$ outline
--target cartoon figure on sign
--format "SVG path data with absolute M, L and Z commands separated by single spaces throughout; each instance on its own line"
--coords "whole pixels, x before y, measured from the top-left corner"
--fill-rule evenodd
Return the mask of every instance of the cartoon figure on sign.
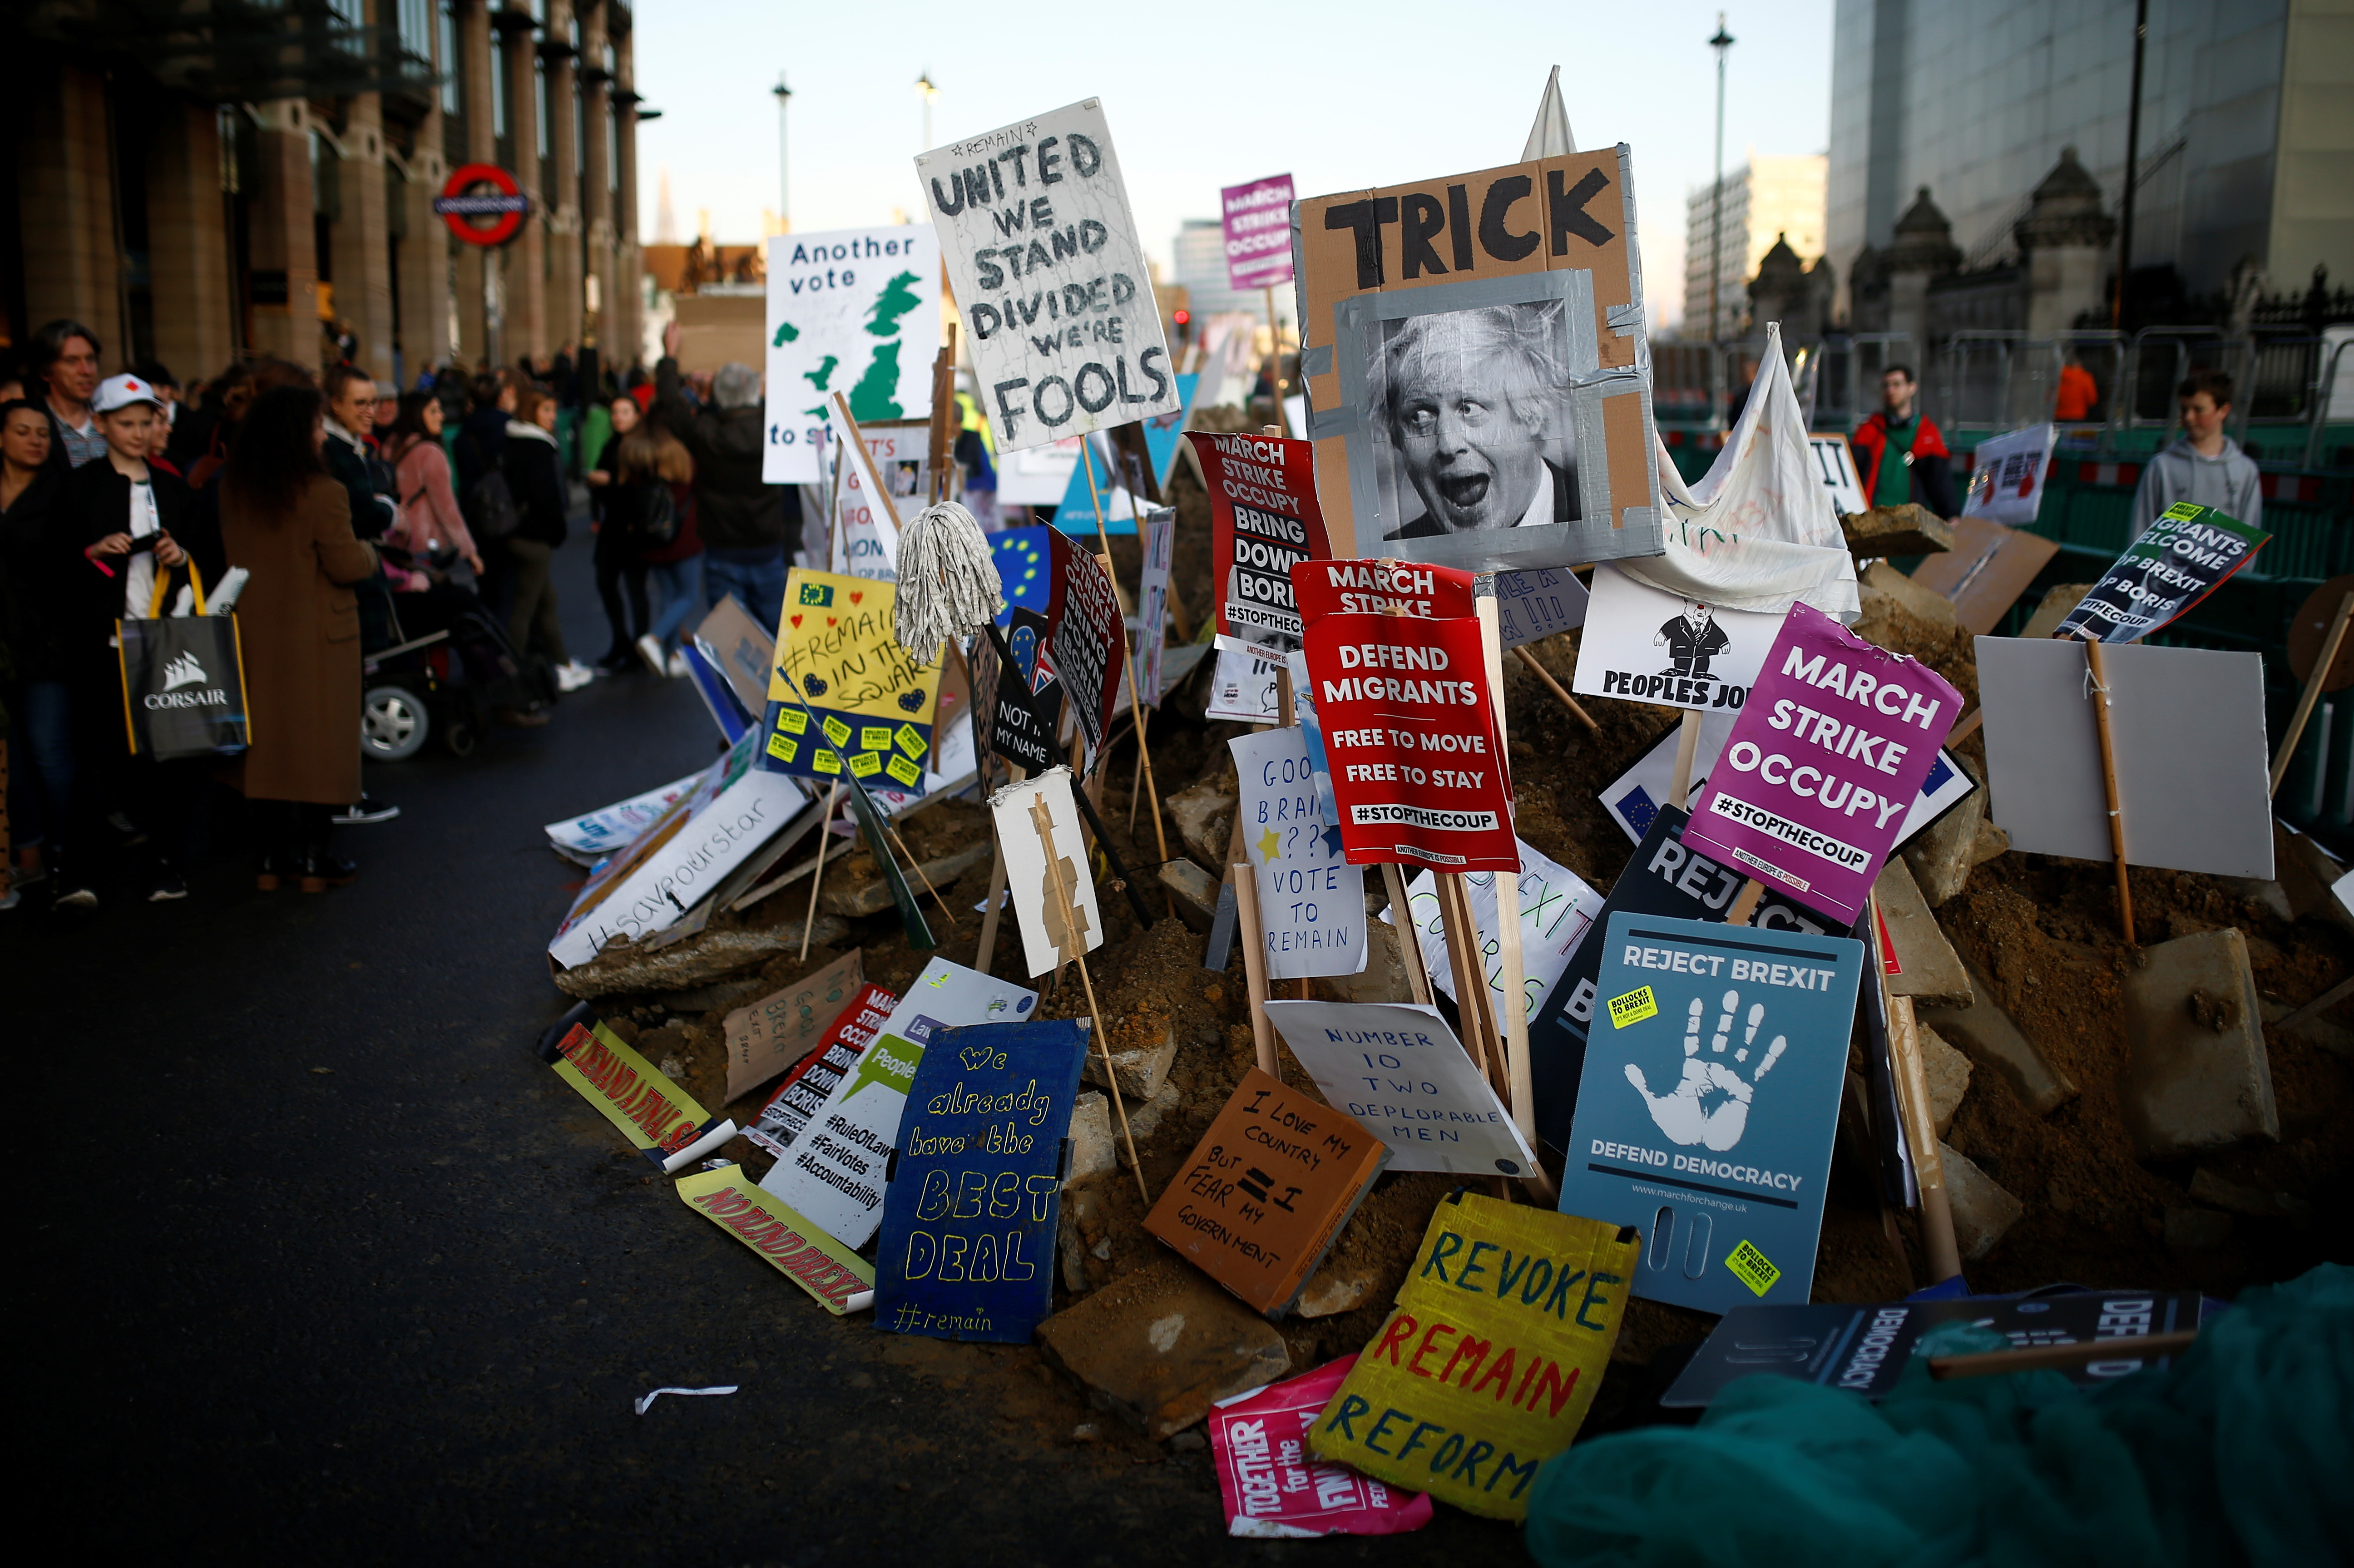
M 1711 1043 L 1711 1055 L 1703 1058 L 1698 1050 L 1704 1004 L 1696 997 L 1690 1003 L 1681 1079 L 1670 1094 L 1653 1096 L 1641 1068 L 1630 1061 L 1624 1068 L 1628 1082 L 1641 1095 L 1659 1129 L 1678 1145 L 1702 1144 L 1717 1153 L 1734 1148 L 1744 1135 L 1755 1083 L 1763 1079 L 1787 1047 L 1787 1038 L 1776 1034 L 1746 1082 L 1723 1060 L 1738 1008 L 1738 992 L 1727 991 Z M 1731 1054 L 1734 1064 L 1747 1063 L 1766 1011 L 1761 1002 L 1749 1008 L 1740 1047 Z
M 1727 632 L 1714 621 L 1711 606 L 1687 599 L 1681 615 L 1664 622 L 1653 639 L 1654 644 L 1667 647 L 1671 664 L 1663 675 L 1712 680 L 1710 664 L 1713 657 L 1726 651 L 1730 641 Z

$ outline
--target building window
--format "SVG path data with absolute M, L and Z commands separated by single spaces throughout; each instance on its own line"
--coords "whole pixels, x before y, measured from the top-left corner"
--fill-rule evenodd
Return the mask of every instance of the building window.
M 335 47 L 349 54 L 361 55 L 366 52 L 365 0 L 325 0 L 325 4 L 336 25 L 330 29 L 330 37 Z
M 440 18 L 440 68 L 443 74 L 441 91 L 442 108 L 446 113 L 454 114 L 460 112 L 461 69 L 457 24 L 454 10 L 443 9 Z
M 505 62 L 503 50 L 493 44 L 492 68 L 490 71 L 493 127 L 493 137 L 502 141 L 509 135 L 509 122 Z
M 549 158 L 553 106 L 546 88 L 545 66 L 535 61 L 533 75 L 534 90 L 536 101 L 534 116 L 536 128 L 538 158 L 544 162 Z

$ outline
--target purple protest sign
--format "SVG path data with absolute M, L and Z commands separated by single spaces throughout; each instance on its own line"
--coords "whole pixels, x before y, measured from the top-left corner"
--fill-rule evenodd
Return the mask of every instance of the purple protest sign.
M 1808 906 L 1850 923 L 1856 919 L 1963 705 L 1956 691 L 1928 666 L 1867 643 L 1825 615 L 1801 603 L 1790 609 L 1682 836 L 1685 844 L 1780 885 Z
M 1222 189 L 1221 203 L 1225 249 L 1230 288 L 1240 291 L 1289 284 L 1292 281 L 1289 210 L 1293 198 L 1292 177 L 1287 174 Z

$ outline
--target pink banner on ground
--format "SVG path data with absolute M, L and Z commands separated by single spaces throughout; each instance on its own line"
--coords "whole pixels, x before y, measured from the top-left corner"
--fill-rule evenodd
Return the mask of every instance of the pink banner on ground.
M 1790 609 L 1683 833 L 1683 843 L 1781 887 L 1810 907 L 1850 923 L 1857 917 L 1963 705 L 1956 690 L 1926 665 L 1867 643 L 1825 615 L 1801 603 Z
M 1221 207 L 1225 251 L 1230 286 L 1238 291 L 1288 285 L 1293 280 L 1290 238 L 1289 209 L 1294 196 L 1290 175 L 1265 178 L 1221 190 Z
M 1352 1353 L 1300 1376 L 1218 1404 L 1206 1422 L 1231 1536 L 1259 1539 L 1306 1538 L 1335 1533 L 1387 1534 L 1419 1530 L 1431 1520 L 1434 1507 L 1426 1495 L 1402 1490 L 1341 1464 L 1313 1458 L 1307 1451 L 1306 1437 L 1356 1359 Z

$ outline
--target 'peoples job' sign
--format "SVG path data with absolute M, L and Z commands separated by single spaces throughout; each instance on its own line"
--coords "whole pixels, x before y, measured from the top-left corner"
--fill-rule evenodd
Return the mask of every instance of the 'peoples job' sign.
M 1099 99 L 1089 100 L 919 155 L 915 162 L 964 319 L 977 381 L 1001 451 L 1018 450 L 1182 409 L 1148 270 Z
M 1785 886 L 1810 906 L 1851 922 L 1859 914 L 1962 706 L 1958 693 L 1925 664 L 1868 644 L 1818 610 L 1794 605 L 1685 831 L 1684 842 Z

